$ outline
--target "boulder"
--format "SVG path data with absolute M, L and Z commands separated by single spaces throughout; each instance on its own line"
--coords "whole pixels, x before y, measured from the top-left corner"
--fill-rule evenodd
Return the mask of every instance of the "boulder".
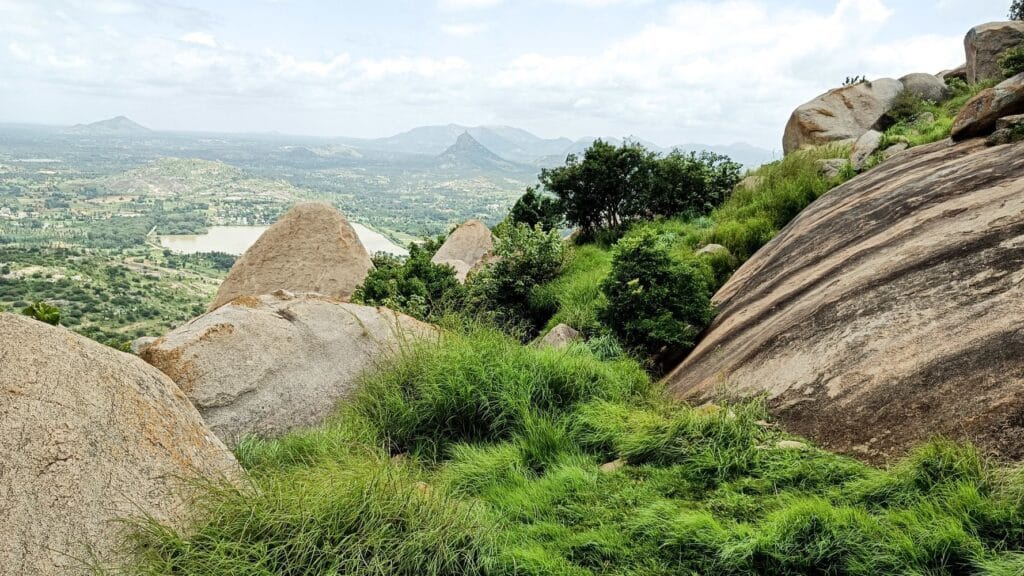
M 764 397 L 784 428 L 828 448 L 877 461 L 887 460 L 936 435 L 971 440 L 986 452 L 1004 459 L 1024 460 L 1024 190 L 1024 143 L 988 148 L 981 139 L 957 145 L 947 140 L 911 149 L 836 188 L 814 202 L 740 268 L 713 298 L 719 313 L 694 351 L 666 379 L 670 393 L 693 404 L 717 400 Z
M 914 73 L 902 77 L 899 81 L 903 84 L 904 90 L 920 98 L 937 103 L 943 102 L 950 97 L 951 91 L 944 81 L 934 75 L 925 73 Z
M 157 337 L 141 337 L 136 339 L 131 342 L 130 347 L 131 352 L 137 355 L 141 353 L 144 349 L 156 341 Z
M 295 206 L 285 214 L 258 239 L 234 265 L 220 287 L 210 311 L 238 297 L 268 294 L 280 289 L 296 292 L 313 292 L 347 300 L 373 267 L 370 257 L 345 217 L 332 206 L 325 203 L 308 203 Z
M 974 137 L 985 136 L 996 130 L 996 124 L 1000 118 L 1024 113 L 1024 72 L 1004 81 L 996 86 L 982 92 L 967 102 L 958 114 L 954 121 L 951 133 L 952 139 L 958 141 Z
M 1024 140 L 1024 114 L 1000 118 L 996 124 L 996 130 L 986 140 L 986 144 L 990 146 L 1009 144 L 1017 141 Z
M 296 295 L 281 292 L 271 295 L 242 297 L 197 318 L 162 337 L 144 350 L 141 357 L 171 377 L 191 400 L 215 434 L 232 447 L 244 436 L 276 437 L 294 429 L 319 424 L 334 411 L 335 405 L 353 391 L 360 376 L 413 340 L 436 332 L 431 326 L 390 310 L 358 305 L 315 294 Z
M 865 168 L 870 157 L 878 150 L 883 138 L 883 134 L 875 130 L 869 130 L 858 139 L 854 145 L 851 154 L 850 161 L 855 171 L 860 171 Z
M 886 148 L 882 153 L 883 159 L 888 160 L 901 152 L 905 151 L 909 148 L 909 144 L 905 142 L 899 142 Z
M 967 56 L 966 71 L 967 82 L 973 84 L 989 80 L 1004 78 L 998 63 L 999 57 L 1008 50 L 1024 43 L 1024 21 L 1008 21 L 1006 22 L 994 22 L 974 27 L 967 34 L 965 40 L 965 47 Z
M 967 81 L 967 65 L 964 63 L 956 68 L 949 70 L 945 70 L 937 74 L 936 76 L 945 83 L 947 80 L 956 79 Z
M 120 562 L 125 525 L 117 520 L 149 516 L 180 529 L 187 519 L 188 481 L 201 477 L 216 481 L 240 478 L 240 468 L 224 445 L 205 427 L 198 413 L 170 379 L 138 358 L 109 348 L 59 327 L 55 327 L 21 316 L 0 313 L 0 574 L 91 575 L 82 562 L 94 554 L 100 562 L 116 564 Z
M 469 273 L 486 264 L 494 248 L 493 236 L 489 228 L 481 222 L 476 220 L 469 220 L 454 230 L 435 254 L 432 259 L 435 264 L 448 265 L 454 268 L 459 281 L 464 283 Z
M 564 348 L 570 344 L 581 339 L 581 334 L 573 328 L 565 324 L 558 324 L 547 333 L 540 341 L 541 346 L 546 346 L 558 349 Z
M 818 161 L 819 171 L 825 178 L 837 178 L 846 167 L 850 163 L 848 159 L 839 159 L 826 159 Z
M 887 78 L 843 87 L 832 90 L 798 107 L 792 114 L 785 129 L 783 148 L 786 154 L 803 148 L 833 143 L 852 143 L 869 130 L 882 127 L 886 115 L 892 108 L 904 85 L 900 81 Z
M 724 254 L 729 255 L 730 253 L 728 248 L 722 245 L 718 244 L 707 244 L 696 251 L 695 254 L 699 255 L 710 254 Z

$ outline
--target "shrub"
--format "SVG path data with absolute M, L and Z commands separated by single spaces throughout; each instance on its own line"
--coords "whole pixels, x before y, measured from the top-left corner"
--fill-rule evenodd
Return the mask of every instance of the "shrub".
M 540 223 L 532 228 L 524 224 L 517 224 L 506 228 L 498 238 L 494 248 L 495 262 L 472 276 L 467 284 L 471 303 L 493 316 L 500 324 L 509 328 L 525 330 L 528 337 L 554 313 L 555 304 L 531 297 L 536 287 L 555 278 L 561 272 L 565 258 L 565 246 L 556 230 L 545 231 Z
M 673 259 L 666 244 L 654 233 L 648 231 L 619 241 L 615 248 L 610 275 L 602 282 L 602 289 L 609 302 L 602 312 L 602 319 L 626 346 L 641 354 L 649 355 L 658 354 L 667 348 L 687 350 L 693 347 L 697 337 L 714 317 L 710 299 L 713 282 L 711 269 L 697 258 Z
M 414 243 L 409 246 L 409 256 L 403 260 L 391 255 L 379 254 L 373 257 L 375 267 L 353 294 L 353 302 L 376 306 L 385 306 L 423 320 L 437 320 L 449 310 L 460 308 L 465 298 L 465 288 L 458 282 L 453 267 L 431 263 L 431 257 L 441 243 L 441 238 L 421 246 Z
M 61 318 L 61 313 L 60 309 L 45 302 L 36 301 L 26 307 L 22 310 L 22 314 L 33 318 L 39 321 L 52 325 L 59 325 Z
M 1003 73 L 1007 77 L 1012 77 L 1024 72 L 1024 43 L 1022 45 L 1009 49 L 1000 56 L 998 63 Z

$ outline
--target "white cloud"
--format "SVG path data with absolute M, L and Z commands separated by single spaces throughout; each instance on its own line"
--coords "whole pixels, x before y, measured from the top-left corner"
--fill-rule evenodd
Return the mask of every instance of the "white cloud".
M 218 47 L 217 41 L 212 34 L 201 32 L 192 32 L 182 36 L 180 40 L 186 43 L 210 47 L 214 48 Z
M 443 10 L 451 11 L 470 10 L 475 9 L 490 8 L 502 4 L 504 0 L 438 0 L 438 7 Z
M 441 31 L 447 35 L 460 38 L 474 36 L 486 30 L 487 26 L 483 23 L 469 22 L 463 23 L 455 23 L 442 26 Z

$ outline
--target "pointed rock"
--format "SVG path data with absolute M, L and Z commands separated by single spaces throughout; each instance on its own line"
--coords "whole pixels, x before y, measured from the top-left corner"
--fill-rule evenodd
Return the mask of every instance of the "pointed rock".
M 230 452 L 205 426 L 197 411 L 169 378 L 133 355 L 122 353 L 61 328 L 16 315 L 0 313 L 0 574 L 80 575 L 87 572 L 81 562 L 95 552 L 99 561 L 117 563 L 125 526 L 118 520 L 148 515 L 180 529 L 187 519 L 188 480 L 202 477 L 214 480 L 240 477 L 241 471 Z
M 467 276 L 479 266 L 486 264 L 487 257 L 491 255 L 494 247 L 493 235 L 488 227 L 478 220 L 469 220 L 454 230 L 435 254 L 432 259 L 432 263 L 452 266 L 455 270 L 459 282 L 465 282 Z
M 357 286 L 361 284 L 373 266 L 369 255 L 345 217 L 331 205 L 324 203 L 308 203 L 295 206 L 285 214 L 258 239 L 235 264 L 221 285 L 210 311 L 240 296 L 257 296 L 283 290 L 299 293 L 317 293 L 347 301 Z
M 558 349 L 564 348 L 581 339 L 580 332 L 565 324 L 558 324 L 547 333 L 540 341 L 540 345 Z

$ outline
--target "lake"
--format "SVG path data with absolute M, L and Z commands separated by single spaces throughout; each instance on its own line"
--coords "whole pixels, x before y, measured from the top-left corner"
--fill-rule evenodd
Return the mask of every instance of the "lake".
M 269 226 L 212 226 L 205 235 L 160 235 L 159 239 L 161 246 L 180 254 L 217 251 L 235 255 L 242 255 L 261 235 Z M 380 252 L 403 256 L 408 254 L 407 250 L 395 244 L 385 236 L 360 224 L 350 222 L 365 248 L 371 255 Z

